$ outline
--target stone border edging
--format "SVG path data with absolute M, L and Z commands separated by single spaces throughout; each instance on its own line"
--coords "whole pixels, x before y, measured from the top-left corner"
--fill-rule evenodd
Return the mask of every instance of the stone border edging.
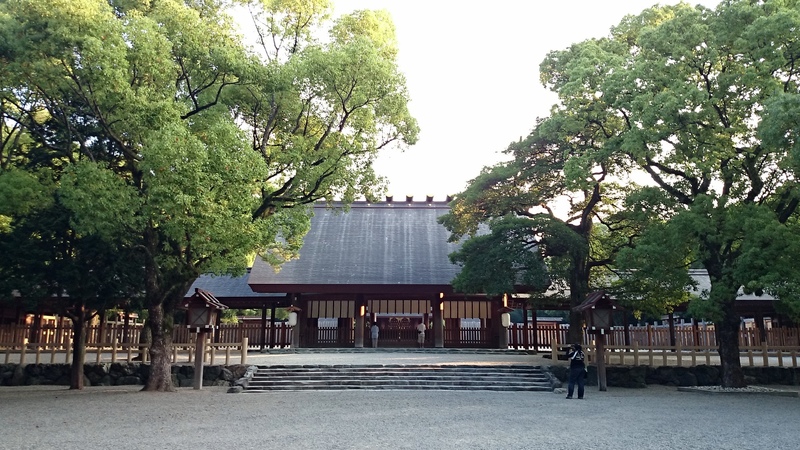
M 247 387 L 254 376 L 258 369 L 258 366 L 250 365 L 242 377 L 234 381 L 232 386 L 228 389 L 227 393 L 240 393 L 244 391 Z
M 764 390 L 766 389 L 756 389 L 748 390 L 747 388 L 727 390 L 723 389 L 703 389 L 703 387 L 677 387 L 677 391 L 682 392 L 688 392 L 699 393 L 709 395 L 762 395 L 786 397 L 800 398 L 800 392 L 778 390 L 774 389 Z

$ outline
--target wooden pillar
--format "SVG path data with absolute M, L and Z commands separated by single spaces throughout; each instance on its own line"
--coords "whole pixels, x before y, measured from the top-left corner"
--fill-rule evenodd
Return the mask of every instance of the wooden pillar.
M 122 343 L 130 343 L 130 310 L 127 304 L 124 309 L 123 326 L 123 332 Z
M 674 323 L 674 313 L 670 312 L 668 315 L 669 337 L 670 341 L 670 345 L 671 347 L 675 347 L 676 343 L 675 328 Z
M 195 357 L 195 367 L 193 383 L 193 388 L 196 390 L 202 390 L 204 359 L 205 349 L 206 331 L 199 331 L 196 336 Z
M 98 314 L 99 316 L 99 325 L 97 339 L 97 343 L 100 344 L 104 342 L 105 335 L 106 329 L 106 313 L 105 309 L 101 309 Z
M 444 337 L 443 314 L 443 307 L 444 303 L 442 298 L 438 298 L 433 301 L 432 302 L 433 322 L 433 326 L 434 348 L 444 348 Z
M 261 313 L 261 327 L 259 343 L 260 343 L 260 351 L 264 352 L 265 348 L 266 350 L 268 337 L 267 336 L 268 332 L 267 323 L 267 307 L 266 303 L 262 303 Z
M 756 313 L 754 316 L 754 321 L 757 329 L 758 329 L 760 336 L 760 342 L 763 343 L 767 342 L 766 329 L 763 313 Z
M 276 337 L 277 333 L 276 318 L 276 307 L 277 309 L 276 303 L 273 302 L 270 309 L 270 329 L 269 346 L 272 348 L 276 346 Z
M 31 325 L 30 335 L 29 338 L 29 342 L 34 343 L 40 343 L 40 334 L 41 328 L 42 314 L 38 312 L 34 312 L 33 321 Z
M 533 351 L 538 353 L 538 344 L 539 346 L 538 337 L 538 325 L 537 310 L 533 307 L 531 311 L 532 312 L 531 319 L 532 336 L 532 340 L 531 344 L 533 348 Z
M 343 347 L 347 344 L 349 344 L 350 338 L 350 332 L 353 327 L 353 323 L 352 319 L 348 318 L 343 318 L 339 317 L 341 318 L 337 318 L 337 336 L 336 340 L 337 344 L 337 347 Z
M 307 314 L 302 305 L 300 304 L 301 302 L 300 294 L 291 294 L 291 305 L 298 308 L 303 309 L 297 313 L 298 315 L 297 324 L 293 327 L 291 339 L 291 348 L 301 348 L 305 339 L 302 339 L 301 335 L 305 332 L 305 318 Z
M 215 328 L 211 331 L 212 335 L 212 342 L 217 343 L 221 342 L 220 341 L 221 325 L 222 314 L 220 310 L 216 315 L 215 324 Z
M 630 326 L 627 312 L 623 312 L 624 337 L 624 342 L 625 346 L 629 347 L 631 345 L 630 336 Z
M 499 310 L 503 307 L 502 297 L 493 297 L 491 303 L 492 313 L 490 318 L 491 323 L 490 327 L 492 331 L 492 347 L 500 349 L 505 348 L 507 349 L 508 343 L 506 328 L 502 327 L 502 322 Z
M 502 325 L 502 320 L 500 316 L 503 312 L 497 312 L 496 315 L 498 316 L 495 321 L 496 322 L 497 336 L 497 348 L 500 349 L 507 350 L 509 346 L 508 329 Z
M 605 334 L 598 333 L 595 340 L 596 344 L 596 360 L 598 376 L 598 383 L 599 391 L 606 391 L 607 388 L 605 357 Z
M 354 303 L 355 312 L 354 310 L 355 323 L 354 348 L 364 348 L 365 316 L 366 303 L 363 294 L 358 294 Z

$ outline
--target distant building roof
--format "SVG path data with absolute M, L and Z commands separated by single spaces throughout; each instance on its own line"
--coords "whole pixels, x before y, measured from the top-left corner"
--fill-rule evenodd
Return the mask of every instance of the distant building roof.
M 253 267 L 248 281 L 255 291 L 263 292 L 354 293 L 416 293 L 453 292 L 450 283 L 461 268 L 449 261 L 448 255 L 459 248 L 461 244 L 448 242 L 449 233 L 436 219 L 449 212 L 448 203 L 439 201 L 413 202 L 394 201 L 377 203 L 355 202 L 347 213 L 316 204 L 310 230 L 305 238 L 299 259 L 284 263 L 277 272 L 259 258 Z
M 235 277 L 228 275 L 218 275 L 204 274 L 197 278 L 185 295 L 188 298 L 195 294 L 195 289 L 201 289 L 210 292 L 223 303 L 231 307 L 252 307 L 252 305 L 257 304 L 260 299 L 271 302 L 285 298 L 285 294 L 269 294 L 254 292 L 247 283 L 250 271 L 248 268 L 248 273 L 244 275 Z
M 708 294 L 711 288 L 711 282 L 707 272 L 705 269 L 690 269 L 689 274 L 696 283 L 696 287 L 692 290 L 692 294 L 702 297 Z M 768 294 L 757 295 L 754 293 L 746 294 L 743 288 L 740 288 L 737 293 L 736 301 L 760 302 L 758 301 L 769 302 L 775 301 L 774 297 Z

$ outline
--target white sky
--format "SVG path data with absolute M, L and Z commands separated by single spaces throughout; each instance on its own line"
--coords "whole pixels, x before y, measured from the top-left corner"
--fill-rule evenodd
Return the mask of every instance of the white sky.
M 605 36 L 626 14 L 636 14 L 655 4 L 656 0 L 501 0 L 487 2 L 456 0 L 334 0 L 336 16 L 358 9 L 384 9 L 390 12 L 395 25 L 399 48 L 399 67 L 406 77 L 411 100 L 409 107 L 421 130 L 418 143 L 404 152 L 387 149 L 378 159 L 375 166 L 377 172 L 389 179 L 389 194 L 399 199 L 412 194 L 418 201 L 431 194 L 437 200 L 444 200 L 445 196 L 461 192 L 483 167 L 507 159 L 501 152 L 512 142 L 529 134 L 537 118 L 546 116 L 557 97 L 539 84 L 538 66 L 549 51 L 565 49 L 572 44 L 589 38 Z M 719 0 L 689 1 L 714 8 Z M 661 1 L 660 4 L 675 4 L 679 1 Z

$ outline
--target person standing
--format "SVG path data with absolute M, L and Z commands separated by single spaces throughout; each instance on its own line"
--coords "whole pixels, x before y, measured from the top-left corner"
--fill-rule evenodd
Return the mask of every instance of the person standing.
M 418 332 L 418 336 L 417 341 L 419 349 L 424 347 L 425 337 L 426 326 L 425 326 L 424 322 L 420 322 L 417 326 L 416 328 Z
M 566 398 L 569 399 L 573 398 L 573 394 L 576 383 L 578 388 L 578 399 L 584 399 L 584 391 L 586 374 L 585 355 L 580 344 L 572 344 L 567 354 L 570 364 L 568 383 L 568 394 Z
M 371 329 L 372 348 L 377 348 L 378 345 L 379 329 L 377 322 L 373 322 Z

